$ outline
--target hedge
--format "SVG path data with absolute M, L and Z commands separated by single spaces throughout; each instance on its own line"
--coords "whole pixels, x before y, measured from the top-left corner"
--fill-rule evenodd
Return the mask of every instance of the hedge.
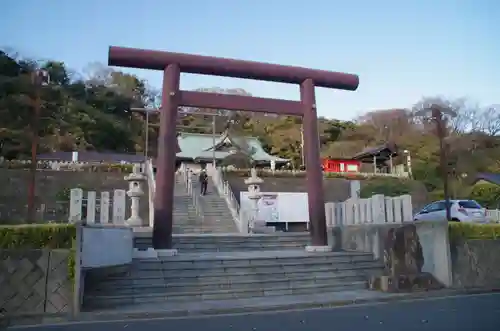
M 381 176 L 379 174 L 359 173 L 338 173 L 324 172 L 323 175 L 324 178 L 338 178 L 356 180 L 370 179 L 374 178 L 387 179 L 392 179 L 400 181 L 408 181 L 410 178 L 403 177 Z M 272 171 L 268 169 L 257 169 L 257 176 L 262 177 L 287 178 L 301 178 L 306 177 L 306 171 L 300 170 L 293 171 L 291 170 L 282 170 Z M 227 168 L 222 171 L 229 175 L 246 178 L 250 177 L 251 173 L 251 169 L 235 169 Z
M 45 248 L 50 249 L 71 249 L 76 235 L 76 229 L 74 225 L 70 224 L 27 224 L 23 225 L 0 225 L 0 249 L 41 249 Z
M 60 170 L 65 171 L 73 171 L 96 172 L 107 172 L 130 173 L 133 171 L 133 164 L 128 164 L 106 163 L 99 164 L 71 163 L 64 164 L 60 164 Z M 15 161 L 5 161 L 0 163 L 0 168 L 7 169 L 16 169 L 27 170 L 31 169 L 31 165 L 29 162 Z M 37 169 L 40 170 L 53 171 L 53 170 L 48 162 L 42 162 L 37 164 Z
M 70 249 L 70 254 L 68 260 L 68 276 L 70 280 L 74 280 L 75 264 L 74 249 L 74 244 L 76 237 L 76 229 L 74 225 L 70 224 L 27 224 L 25 225 L 17 225 L 13 226 L 5 225 L 0 225 L 0 249 Z
M 496 239 L 500 239 L 500 224 L 496 223 L 486 224 L 462 223 L 454 222 L 449 224 L 450 241 L 453 242 L 468 240 L 476 240 L 478 239 L 483 240 Z

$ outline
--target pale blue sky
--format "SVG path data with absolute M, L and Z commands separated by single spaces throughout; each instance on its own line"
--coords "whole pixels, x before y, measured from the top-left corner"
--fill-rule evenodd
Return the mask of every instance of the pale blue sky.
M 360 86 L 357 92 L 337 91 L 318 89 L 317 96 L 318 110 L 321 115 L 347 120 L 369 110 L 397 107 L 409 107 L 423 96 L 443 95 L 451 97 L 467 96 L 483 104 L 500 103 L 500 3 L 496 0 L 353 0 L 349 1 L 333 0 L 252 0 L 87 0 L 83 1 L 69 0 L 2 0 L 0 16 L 0 46 L 9 47 L 27 56 L 64 61 L 71 68 L 81 70 L 90 62 L 107 62 L 108 46 L 113 45 L 220 56 L 355 73 L 360 74 Z M 185 75 L 181 84 L 184 89 L 203 87 L 243 88 L 258 96 L 293 99 L 298 99 L 298 88 L 292 85 L 190 75 Z M 130 70 L 157 87 L 161 86 L 161 74 L 153 71 Z

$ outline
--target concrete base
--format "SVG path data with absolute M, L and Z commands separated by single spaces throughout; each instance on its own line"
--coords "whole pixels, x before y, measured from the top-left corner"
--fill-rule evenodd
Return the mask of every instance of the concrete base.
M 153 258 L 157 258 L 158 256 L 157 252 L 152 248 L 148 248 L 147 250 L 140 250 L 136 248 L 134 248 L 133 254 L 133 258 L 139 258 L 144 259 Z
M 152 248 L 148 248 L 147 250 L 140 250 L 136 248 L 134 248 L 133 254 L 133 258 L 150 259 L 148 258 L 155 259 L 159 257 L 172 256 L 176 256 L 178 252 L 176 249 L 164 249 L 156 250 Z
M 125 224 L 130 227 L 143 227 L 143 220 L 139 217 L 131 217 L 125 221 Z
M 306 246 L 305 248 L 306 252 L 329 252 L 333 251 L 333 247 L 331 246 Z
M 156 250 L 158 258 L 159 257 L 172 256 L 176 256 L 178 252 L 177 249 L 158 249 L 160 250 Z

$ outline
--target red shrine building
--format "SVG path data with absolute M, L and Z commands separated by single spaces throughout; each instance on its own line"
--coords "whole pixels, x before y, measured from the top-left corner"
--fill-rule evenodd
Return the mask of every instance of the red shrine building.
M 360 172 L 361 166 L 361 161 L 350 159 L 340 159 L 324 158 L 322 161 L 323 172 L 346 172 L 353 173 Z

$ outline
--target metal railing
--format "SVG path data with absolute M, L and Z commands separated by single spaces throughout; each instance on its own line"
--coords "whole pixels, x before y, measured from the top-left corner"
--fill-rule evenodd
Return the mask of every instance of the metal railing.
M 192 179 L 192 175 L 190 174 L 188 170 L 180 169 L 179 171 L 183 178 L 183 181 L 185 185 L 188 195 L 191 197 L 194 209 L 196 214 L 200 219 L 203 226 L 204 220 L 204 214 L 202 204 L 200 200 L 200 195 L 196 194 Z
M 145 168 L 145 172 L 147 179 L 148 183 L 148 187 L 149 219 L 149 225 L 152 229 L 154 222 L 154 200 L 156 189 L 156 187 L 155 176 L 151 158 L 146 161 Z
M 212 171 L 212 178 L 214 185 L 217 189 L 220 195 L 225 198 L 228 207 L 232 215 L 234 221 L 238 228 L 241 233 L 249 233 L 249 221 L 246 213 L 241 212 L 239 203 L 234 194 L 230 186 L 229 182 L 223 179 L 223 173 L 221 168 L 217 168 Z

